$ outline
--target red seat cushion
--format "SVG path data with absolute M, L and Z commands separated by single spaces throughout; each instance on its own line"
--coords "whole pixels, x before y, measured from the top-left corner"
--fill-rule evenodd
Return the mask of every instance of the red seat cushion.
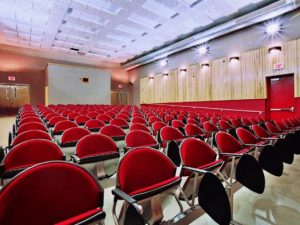
M 103 211 L 102 208 L 98 208 L 88 211 L 76 216 L 63 221 L 55 224 L 56 225 L 72 225 L 81 221 L 85 220 L 87 218 Z

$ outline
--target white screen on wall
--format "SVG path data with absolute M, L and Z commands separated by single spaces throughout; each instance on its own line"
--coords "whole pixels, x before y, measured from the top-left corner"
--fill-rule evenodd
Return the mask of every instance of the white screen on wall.
M 48 104 L 110 104 L 111 102 L 110 92 L 111 88 L 111 75 L 109 71 L 97 69 L 81 67 L 61 65 L 57 64 L 49 64 L 47 68 L 48 80 Z M 88 78 L 90 82 L 82 82 L 82 78 Z

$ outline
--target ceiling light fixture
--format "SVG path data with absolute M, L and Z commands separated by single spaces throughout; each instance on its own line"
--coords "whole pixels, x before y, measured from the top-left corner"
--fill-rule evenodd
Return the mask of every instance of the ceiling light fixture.
M 163 73 L 163 76 L 168 77 L 168 73 Z
M 209 66 L 209 64 L 207 63 L 203 63 L 202 65 L 201 63 L 201 68 L 208 68 Z
M 183 68 L 178 71 L 182 72 L 187 72 L 187 69 Z
M 281 26 L 278 22 L 272 22 L 266 25 L 266 29 L 265 31 L 267 35 L 272 36 L 273 36 L 281 32 L 282 27 Z
M 153 80 L 155 78 L 153 76 L 149 76 L 149 80 Z
M 203 45 L 199 47 L 198 50 L 198 54 L 200 55 L 204 55 L 208 53 L 209 49 L 207 46 Z
M 168 62 L 166 59 L 162 59 L 160 62 L 160 66 L 163 67 L 167 66 Z

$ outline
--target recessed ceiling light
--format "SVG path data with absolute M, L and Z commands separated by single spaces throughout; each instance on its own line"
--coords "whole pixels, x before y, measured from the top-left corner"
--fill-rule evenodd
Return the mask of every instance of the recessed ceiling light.
M 280 24 L 276 22 L 273 22 L 266 25 L 266 34 L 269 35 L 273 36 L 274 35 L 278 34 L 281 30 L 281 26 Z
M 198 50 L 199 55 L 203 55 L 207 54 L 209 49 L 206 45 L 203 45 L 199 47 Z
M 162 59 L 160 62 L 160 66 L 163 67 L 167 66 L 168 62 L 166 59 Z

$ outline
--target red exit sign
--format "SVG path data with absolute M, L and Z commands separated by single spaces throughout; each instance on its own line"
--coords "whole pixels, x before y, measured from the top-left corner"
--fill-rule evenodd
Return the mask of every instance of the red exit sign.
M 16 77 L 14 76 L 8 76 L 8 81 L 15 81 L 16 79 Z
M 278 64 L 273 64 L 273 70 L 280 70 L 284 69 L 284 64 L 282 63 L 276 63 Z

